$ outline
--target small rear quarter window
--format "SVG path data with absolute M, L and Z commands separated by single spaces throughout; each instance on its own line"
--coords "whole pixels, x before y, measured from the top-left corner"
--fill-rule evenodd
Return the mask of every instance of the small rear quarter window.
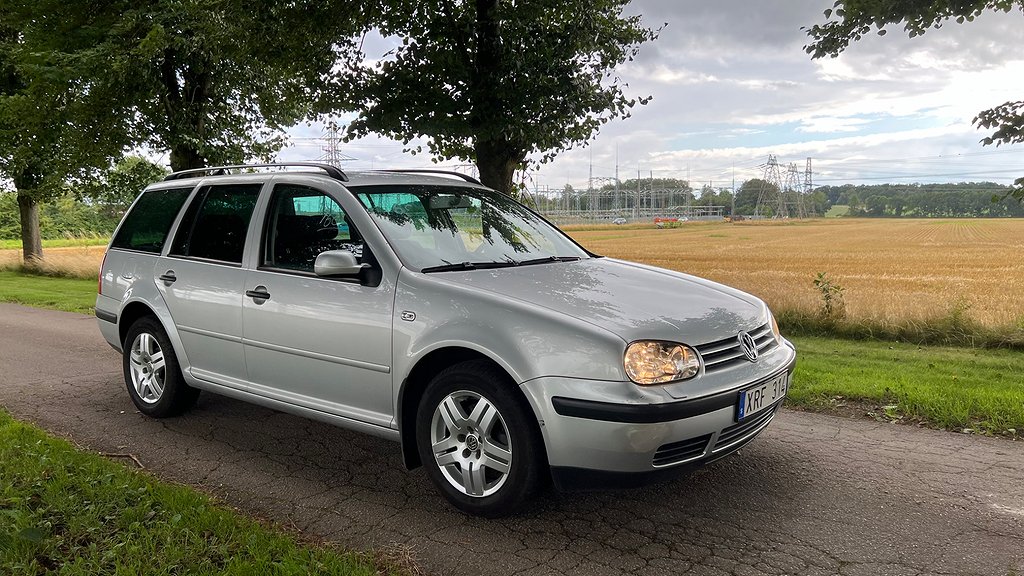
M 145 191 L 127 214 L 111 244 L 112 247 L 160 254 L 175 218 L 191 192 L 193 188 L 171 188 Z

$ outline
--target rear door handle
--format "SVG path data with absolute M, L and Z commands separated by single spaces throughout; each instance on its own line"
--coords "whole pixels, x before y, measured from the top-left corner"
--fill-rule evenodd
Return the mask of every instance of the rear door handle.
M 265 301 L 270 299 L 270 294 L 264 286 L 258 286 L 252 290 L 247 290 L 245 293 L 246 296 L 252 298 L 257 304 L 261 304 Z
M 158 277 L 160 280 L 169 285 L 176 281 L 176 276 L 172 269 L 168 271 Z

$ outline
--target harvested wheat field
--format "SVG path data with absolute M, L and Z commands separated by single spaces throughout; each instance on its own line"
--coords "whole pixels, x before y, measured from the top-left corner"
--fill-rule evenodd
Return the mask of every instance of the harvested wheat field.
M 848 319 L 880 325 L 901 325 L 959 314 L 989 327 L 1024 326 L 1024 220 L 996 219 L 906 220 L 887 219 L 852 219 L 773 222 L 709 223 L 689 222 L 678 228 L 569 227 L 568 232 L 590 250 L 603 255 L 637 261 L 698 275 L 740 288 L 765 299 L 774 310 L 812 312 L 821 308 L 822 299 L 812 282 L 818 272 L 824 272 L 843 289 Z
M 1024 220 L 990 219 L 918 220 L 872 219 L 818 220 L 800 221 L 720 223 L 688 222 L 677 228 L 601 226 L 597 227 L 567 227 L 567 231 L 585 246 L 599 254 L 647 263 L 720 281 L 764 298 L 777 311 L 816 312 L 823 301 L 812 283 L 818 272 L 824 272 L 843 289 L 847 319 L 883 326 L 901 325 L 959 314 L 990 327 L 1024 326 Z M 43 270 L 52 275 L 94 278 L 103 254 L 104 246 L 45 248 Z M 21 264 L 21 250 L 0 250 L 0 269 L 16 267 Z
M 94 278 L 98 275 L 98 271 L 106 246 L 96 245 L 92 246 L 43 247 L 43 261 L 36 266 L 45 275 L 77 278 Z M 0 249 L 0 270 L 17 269 L 21 267 L 23 263 L 21 249 Z

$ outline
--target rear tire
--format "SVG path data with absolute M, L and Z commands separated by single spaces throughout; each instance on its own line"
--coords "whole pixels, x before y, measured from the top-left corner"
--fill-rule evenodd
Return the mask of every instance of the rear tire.
M 432 482 L 453 506 L 466 513 L 486 517 L 500 517 L 512 513 L 527 501 L 540 485 L 545 467 L 543 443 L 534 415 L 509 378 L 501 369 L 486 361 L 469 361 L 452 366 L 438 374 L 428 385 L 417 409 L 416 444 L 422 462 Z
M 123 344 L 123 370 L 125 382 L 132 401 L 140 412 L 149 416 L 159 418 L 177 415 L 192 407 L 197 399 L 200 391 L 187 385 L 184 381 L 173 347 L 164 329 L 156 319 L 149 315 L 137 320 L 129 329 Z

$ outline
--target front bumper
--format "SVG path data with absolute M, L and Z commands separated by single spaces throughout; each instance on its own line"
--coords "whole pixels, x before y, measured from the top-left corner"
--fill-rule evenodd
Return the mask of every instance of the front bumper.
M 628 395 L 638 387 L 630 383 L 612 383 L 563 378 L 542 378 L 526 382 L 522 387 L 538 417 L 555 483 L 561 489 L 572 489 L 637 485 L 659 480 L 727 456 L 751 440 L 768 425 L 781 405 L 781 401 L 740 423 L 736 422 L 739 391 L 787 372 L 791 375 L 795 365 L 795 349 L 788 342 L 778 347 L 757 377 L 741 380 L 727 389 L 714 394 L 678 401 L 655 402 Z M 614 392 L 617 388 L 623 391 L 621 400 L 616 401 Z

